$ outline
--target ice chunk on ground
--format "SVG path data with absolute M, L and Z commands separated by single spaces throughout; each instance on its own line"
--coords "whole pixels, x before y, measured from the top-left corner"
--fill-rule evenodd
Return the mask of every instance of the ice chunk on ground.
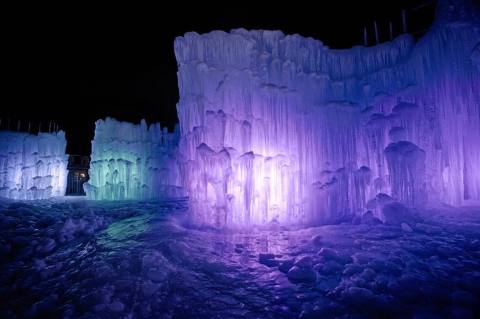
M 288 278 L 293 281 L 300 282 L 314 282 L 316 279 L 316 273 L 314 269 L 310 266 L 302 266 L 304 267 L 297 266 L 293 266 L 288 272 Z
M 275 255 L 270 253 L 261 253 L 259 256 L 259 262 L 267 266 L 272 267 L 277 266 L 279 261 L 275 260 Z
M 397 202 L 394 202 L 387 204 L 382 208 L 382 212 L 380 218 L 385 224 L 390 225 L 394 225 L 399 226 L 403 223 L 408 225 L 412 225 L 412 226 L 421 221 L 421 218 L 413 211 L 402 204 Z
M 400 225 L 403 230 L 407 232 L 411 232 L 413 231 L 412 227 L 407 224 L 403 222 L 402 221 L 401 225 Z

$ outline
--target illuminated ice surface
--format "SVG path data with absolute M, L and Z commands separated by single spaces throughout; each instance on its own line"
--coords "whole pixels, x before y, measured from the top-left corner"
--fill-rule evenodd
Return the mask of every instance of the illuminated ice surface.
M 24 200 L 45 199 L 57 196 L 61 196 L 65 195 L 67 178 L 67 155 L 65 154 L 66 144 L 65 135 L 63 131 L 52 133 L 41 133 L 34 135 L 26 133 L 9 131 L 0 131 L 0 197 Z
M 178 130 L 170 134 L 166 128 L 162 129 L 159 123 L 152 123 L 148 127 L 144 119 L 139 125 L 127 122 L 121 122 L 111 118 L 96 121 L 95 135 L 92 144 L 92 155 L 89 172 L 90 179 L 84 186 L 87 198 L 98 200 L 153 199 L 179 197 L 184 197 L 181 186 L 176 154 L 179 136 Z
M 437 18 L 430 31 L 416 43 L 410 35 L 402 35 L 391 41 L 372 47 L 356 47 L 346 50 L 331 50 L 316 40 L 295 35 L 285 35 L 278 31 L 249 31 L 240 29 L 229 32 L 216 31 L 201 35 L 191 32 L 175 40 L 175 52 L 179 67 L 178 76 L 180 99 L 177 107 L 182 135 L 180 145 L 184 181 L 191 200 L 193 217 L 198 223 L 219 226 L 241 226 L 279 221 L 283 224 L 318 224 L 338 221 L 366 212 L 368 202 L 384 194 L 405 205 L 418 208 L 443 202 L 453 205 L 461 205 L 470 200 L 480 200 L 480 13 L 466 1 L 439 1 Z
M 472 204 L 480 199 L 480 41 L 479 14 L 469 7 L 447 6 L 448 1 L 439 0 L 439 14 L 433 28 L 416 44 L 408 34 L 376 47 L 330 50 L 317 41 L 270 31 L 213 32 L 206 35 L 190 33 L 174 42 L 179 66 L 180 99 L 178 110 L 182 136 L 177 154 L 178 131 L 170 136 L 157 125 L 122 123 L 109 119 L 97 122 L 87 196 L 98 201 L 66 198 L 29 202 L 0 200 L 0 318 L 405 318 L 480 318 L 480 207 Z M 157 199 L 181 194 L 181 180 L 190 197 L 188 201 Z M 154 199 L 158 201 L 122 201 L 122 199 Z M 294 228 L 298 225 L 317 224 L 310 228 Z M 337 224 L 317 226 L 330 221 Z
M 117 202 L 84 201 L 77 198 L 35 202 L 0 201 L 0 272 L 0 318 L 286 318 L 478 318 L 480 314 L 480 207 L 460 208 L 439 208 L 423 213 L 423 218 L 400 225 L 382 225 L 372 216 L 354 222 L 297 230 L 281 228 L 248 232 L 227 232 L 188 228 L 185 224 L 186 201 L 136 202 Z

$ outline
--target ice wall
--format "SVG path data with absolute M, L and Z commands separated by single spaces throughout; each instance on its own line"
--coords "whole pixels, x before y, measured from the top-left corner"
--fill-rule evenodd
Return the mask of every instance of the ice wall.
M 0 131 L 0 197 L 22 200 L 46 199 L 52 197 L 65 195 L 67 176 L 67 155 L 65 154 L 66 144 L 65 133 L 61 131 L 54 133 L 40 133 L 37 135 L 31 135 L 26 133 L 7 131 Z
M 216 31 L 206 34 L 188 33 L 175 40 L 175 53 L 179 65 L 178 76 L 180 100 L 177 106 L 182 138 L 180 144 L 183 180 L 190 199 L 193 219 L 198 223 L 218 226 L 260 224 L 276 221 L 287 224 L 305 224 L 330 222 L 364 212 L 368 201 L 383 193 L 407 205 L 419 207 L 439 201 L 459 206 L 466 200 L 480 200 L 480 85 L 479 52 L 480 35 L 477 9 L 467 3 L 440 1 L 437 21 L 426 35 L 416 43 L 408 34 L 374 47 L 357 47 L 347 50 L 331 50 L 316 40 L 274 31 L 233 30 L 229 33 Z
M 167 128 L 161 129 L 159 122 L 148 126 L 143 119 L 139 125 L 126 122 L 120 122 L 111 118 L 96 121 L 95 135 L 92 144 L 91 162 L 89 172 L 90 180 L 83 185 L 88 199 L 100 200 L 128 200 L 157 199 L 171 197 L 183 197 L 184 193 L 181 187 L 180 178 L 177 162 L 177 148 L 179 136 L 178 130 L 169 134 Z

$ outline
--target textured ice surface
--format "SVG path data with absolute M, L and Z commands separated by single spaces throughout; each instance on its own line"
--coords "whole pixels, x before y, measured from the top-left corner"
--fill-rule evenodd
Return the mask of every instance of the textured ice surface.
M 6 131 L 0 131 L 0 197 L 23 200 L 44 199 L 56 196 L 65 196 L 67 171 L 67 155 L 65 154 L 66 142 L 64 131 L 53 133 L 41 133 L 34 135 L 20 132 Z
M 439 202 L 460 205 L 467 200 L 480 200 L 480 124 L 479 13 L 466 1 L 439 1 L 438 18 L 429 32 L 416 43 L 408 34 L 374 47 L 357 47 L 347 50 L 331 50 L 318 41 L 296 35 L 285 35 L 278 31 L 249 31 L 240 29 L 229 32 L 216 31 L 206 34 L 188 33 L 175 40 L 175 52 L 179 66 L 178 79 L 181 98 L 177 106 L 182 136 L 180 148 L 184 162 L 182 173 L 191 202 L 194 219 L 199 223 L 218 226 L 260 224 L 276 221 L 286 224 L 302 224 L 338 221 L 347 216 L 363 214 L 368 201 L 383 193 L 408 206 L 421 207 Z
M 177 149 L 179 132 L 168 133 L 167 127 L 162 130 L 159 123 L 155 123 L 148 126 L 144 120 L 138 125 L 131 123 L 117 121 L 111 118 L 96 121 L 96 127 L 94 139 L 92 143 L 92 158 L 89 171 L 90 180 L 84 186 L 87 198 L 99 200 L 150 199 L 178 197 L 184 196 L 179 178 L 180 176 L 177 161 Z
M 138 202 L 84 201 L 77 198 L 51 201 L 27 202 L 0 201 L 0 294 L 5 297 L 0 304 L 0 318 L 289 318 L 478 318 L 480 314 L 480 207 L 460 208 L 440 208 L 422 212 L 422 221 L 410 221 L 408 226 L 361 223 L 332 225 L 296 230 L 275 225 L 249 232 L 227 232 L 188 228 L 184 223 L 188 204 L 182 201 Z

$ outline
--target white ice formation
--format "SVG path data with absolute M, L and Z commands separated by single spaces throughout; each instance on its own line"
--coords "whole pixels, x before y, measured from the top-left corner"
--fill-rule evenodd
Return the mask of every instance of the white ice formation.
M 126 122 L 120 122 L 111 118 L 96 121 L 95 135 L 92 145 L 91 162 L 89 172 L 90 180 L 84 186 L 88 199 L 103 200 L 142 200 L 180 197 L 184 196 L 181 186 L 176 154 L 179 136 L 178 130 L 170 134 L 167 128 L 161 129 L 159 122 L 148 126 L 143 119 L 139 125 Z
M 193 220 L 198 223 L 219 226 L 263 224 L 275 221 L 285 224 L 315 224 L 336 221 L 365 211 L 367 202 L 382 193 L 407 206 L 419 207 L 440 201 L 457 206 L 468 200 L 480 200 L 480 25 L 478 12 L 467 4 L 453 6 L 447 1 L 439 1 L 437 19 L 430 31 L 417 42 L 410 35 L 402 35 L 392 41 L 372 47 L 356 47 L 346 50 L 332 50 L 316 40 L 295 35 L 285 35 L 281 32 L 237 29 L 230 32 L 216 31 L 201 35 L 191 32 L 175 40 L 175 52 L 179 67 L 178 76 L 180 100 L 177 106 L 182 137 L 180 143 L 183 182 L 190 198 Z
M 65 135 L 63 131 L 52 133 L 41 133 L 34 135 L 26 133 L 9 131 L 0 131 L 0 197 L 8 198 L 18 200 L 28 200 L 45 199 L 57 196 L 65 196 L 67 172 L 67 155 L 65 154 L 66 142 Z

